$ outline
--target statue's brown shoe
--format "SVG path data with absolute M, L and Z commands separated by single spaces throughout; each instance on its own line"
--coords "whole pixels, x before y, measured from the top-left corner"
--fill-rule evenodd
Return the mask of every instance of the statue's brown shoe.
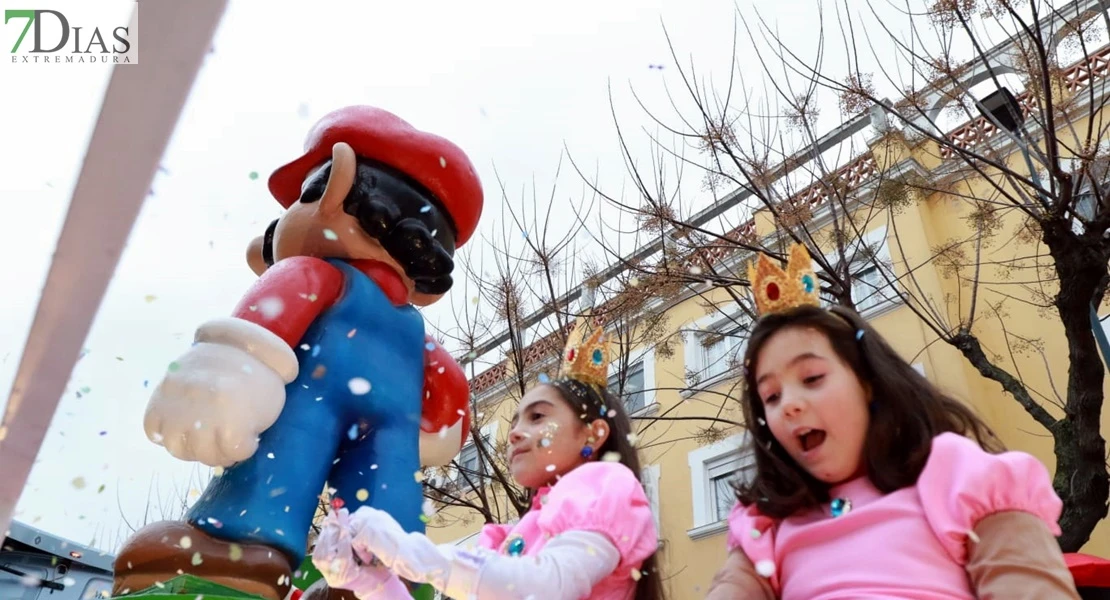
M 139 530 L 125 543 L 114 564 L 113 596 L 132 593 L 163 583 L 183 574 L 188 574 L 203 578 L 215 583 L 272 600 L 284 600 L 291 587 L 291 568 L 287 558 L 279 551 L 263 545 L 236 544 L 217 539 L 186 522 L 164 521 L 151 524 Z

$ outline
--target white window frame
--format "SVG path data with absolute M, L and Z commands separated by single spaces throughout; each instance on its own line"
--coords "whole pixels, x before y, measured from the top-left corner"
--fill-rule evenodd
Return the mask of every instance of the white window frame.
M 479 435 L 488 441 L 491 446 L 495 446 L 497 442 L 497 436 L 499 423 L 495 420 L 480 428 Z M 446 483 L 463 486 L 466 482 L 461 473 L 454 466 L 446 467 Z M 457 464 L 461 463 L 462 455 L 474 447 L 476 451 L 474 439 L 468 435 L 466 442 L 458 454 L 454 457 L 453 462 Z
M 864 256 L 858 259 L 853 258 L 850 264 L 852 291 L 852 298 L 860 315 L 866 318 L 874 317 L 900 304 L 900 299 L 887 282 L 887 278 L 894 280 L 894 275 L 888 267 L 892 262 L 886 225 L 882 225 L 864 234 L 858 242 L 852 242 L 850 249 L 854 252 L 864 252 L 864 248 L 876 247 L 875 257 Z M 858 275 L 875 270 L 879 276 L 877 283 L 873 285 L 863 285 L 863 281 L 858 279 Z M 838 263 L 840 258 L 834 251 L 824 255 L 825 261 L 831 263 Z M 815 260 L 812 267 L 816 273 L 823 272 Z M 827 304 L 827 299 L 822 299 Z
M 739 471 L 754 466 L 754 455 L 747 446 L 748 434 L 744 432 L 733 435 L 714 443 L 696 449 L 688 453 L 688 463 L 691 475 L 692 503 L 692 519 L 693 527 L 686 532 L 692 540 L 717 534 L 727 530 L 727 519 L 717 519 L 716 510 L 716 498 L 712 484 L 712 478 L 722 471 L 731 470 Z
M 658 409 L 656 394 L 654 348 L 648 348 L 632 352 L 628 363 L 630 368 L 638 362 L 642 362 L 643 376 L 643 406 L 634 412 L 630 412 L 630 416 L 642 416 L 646 414 L 651 414 Z M 616 376 L 619 370 L 619 366 L 622 359 L 619 358 L 610 362 L 608 369 L 608 376 L 609 380 Z M 622 396 L 621 401 L 626 401 Z
M 660 466 L 656 464 L 642 468 L 641 473 L 641 481 L 648 499 L 656 530 L 660 537 L 662 531 L 660 517 Z
M 686 327 L 683 332 L 685 368 L 688 386 L 699 388 L 707 387 L 727 378 L 736 371 L 735 365 L 727 366 L 709 376 L 703 375 L 711 365 L 706 365 L 706 350 L 703 341 L 708 336 L 720 334 L 721 329 L 731 329 L 737 322 L 751 326 L 750 320 L 734 301 L 725 306 L 720 310 L 697 320 Z M 743 337 L 725 336 L 724 340 L 729 340 L 735 345 L 732 351 L 735 355 L 742 358 L 747 344 L 747 335 Z M 689 394 L 689 390 L 683 393 Z

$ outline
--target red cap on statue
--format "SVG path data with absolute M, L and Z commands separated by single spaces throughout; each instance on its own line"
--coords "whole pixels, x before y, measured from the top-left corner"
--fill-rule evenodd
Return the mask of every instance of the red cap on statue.
M 421 131 L 390 112 L 370 106 L 349 106 L 329 113 L 316 123 L 306 137 L 304 155 L 278 169 L 269 178 L 269 190 L 285 209 L 299 199 L 302 186 L 309 172 L 329 159 L 334 143 L 347 142 L 358 156 L 376 161 L 403 172 L 431 192 L 450 216 L 456 228 L 456 244 L 459 248 L 471 237 L 477 225 L 483 206 L 482 186 L 476 171 L 465 153 L 453 143 L 437 135 Z

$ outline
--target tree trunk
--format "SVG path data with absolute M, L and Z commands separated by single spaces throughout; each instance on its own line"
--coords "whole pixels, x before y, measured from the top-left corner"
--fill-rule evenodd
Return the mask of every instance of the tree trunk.
M 1107 257 L 1100 244 L 1092 244 L 1072 232 L 1067 221 L 1042 222 L 1043 239 L 1053 259 L 1060 286 L 1054 303 L 1060 316 L 1067 342 L 1069 363 L 1065 417 L 1053 431 L 1057 467 L 1054 487 L 1064 502 L 1064 511 L 1060 521 L 1063 532 L 1060 543 L 1065 552 L 1078 551 L 1087 541 L 1100 520 L 1108 515 L 1107 501 L 1110 496 L 1110 477 L 1106 462 L 1106 442 L 1100 431 L 1103 400 L 1104 364 L 1091 329 L 1090 312 L 1097 290 L 1107 274 Z

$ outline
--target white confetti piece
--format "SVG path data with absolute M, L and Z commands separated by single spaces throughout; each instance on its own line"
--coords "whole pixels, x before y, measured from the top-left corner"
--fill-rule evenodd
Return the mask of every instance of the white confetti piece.
M 192 539 L 188 536 L 183 536 L 179 541 L 180 547 L 184 549 L 189 549 L 192 545 Z
M 338 236 L 333 230 L 329 229 L 324 229 L 323 234 L 326 239 L 333 241 L 338 240 Z
M 441 156 L 439 159 L 439 161 L 441 168 L 446 168 L 447 164 L 446 158 Z
M 348 381 L 348 388 L 352 394 L 361 396 L 370 392 L 371 388 L 371 384 L 367 379 L 360 377 L 355 377 Z
M 274 319 L 281 315 L 284 310 L 284 303 L 279 297 L 268 297 L 261 299 L 258 303 L 259 310 L 266 319 Z
M 755 567 L 757 573 L 762 577 L 769 578 L 775 574 L 775 565 L 773 561 L 766 559 L 756 562 Z
M 363 488 L 356 491 L 356 499 L 361 502 L 363 502 L 367 500 L 369 496 L 368 490 Z
M 550 464 L 544 469 L 548 472 L 553 472 L 556 470 L 556 466 L 554 464 Z

